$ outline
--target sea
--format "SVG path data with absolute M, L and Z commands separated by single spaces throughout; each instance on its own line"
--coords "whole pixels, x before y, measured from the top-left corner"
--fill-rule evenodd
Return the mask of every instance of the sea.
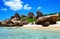
M 52 31 L 46 30 L 42 29 L 44 30 L 35 29 L 23 28 L 18 28 L 6 27 L 7 28 L 3 27 L 0 27 L 0 39 L 60 39 L 60 32 L 56 31 Z

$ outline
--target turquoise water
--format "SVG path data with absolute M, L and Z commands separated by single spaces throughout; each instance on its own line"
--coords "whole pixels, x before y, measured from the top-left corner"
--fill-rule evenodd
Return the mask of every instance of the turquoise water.
M 24 28 L 6 28 L 0 27 L 0 39 L 60 39 L 60 32 L 53 31 L 43 30 L 35 30 Z

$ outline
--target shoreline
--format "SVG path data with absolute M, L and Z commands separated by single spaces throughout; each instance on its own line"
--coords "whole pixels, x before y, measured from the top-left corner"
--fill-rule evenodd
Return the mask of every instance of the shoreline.
M 40 30 L 44 30 L 55 31 L 60 31 L 60 21 L 57 22 L 57 23 L 53 25 L 49 25 L 48 27 L 44 27 L 41 25 L 24 25 L 20 27 L 17 26 L 13 27 L 3 27 L 6 28 L 21 28 L 32 29 Z
M 19 27 L 15 26 L 17 27 L 1 27 L 3 28 L 14 29 L 20 29 L 20 28 L 33 30 L 43 30 L 54 31 L 60 32 L 60 26 L 56 26 L 50 27 L 52 26 L 48 27 L 50 26 L 46 27 L 38 26 L 32 26 L 26 27 L 28 26 Z

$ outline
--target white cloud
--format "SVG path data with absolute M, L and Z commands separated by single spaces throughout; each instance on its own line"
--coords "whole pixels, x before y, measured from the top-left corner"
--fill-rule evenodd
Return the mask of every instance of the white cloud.
M 23 5 L 24 2 L 20 1 L 22 0 L 10 0 L 8 1 L 4 0 L 4 5 L 9 7 L 10 9 L 15 10 L 22 10 L 24 7 L 24 10 L 30 10 L 31 8 L 30 6 L 29 8 L 27 4 Z
M 28 4 L 27 4 L 25 5 L 24 6 L 24 10 L 31 10 L 32 8 L 31 6 L 30 8 Z
M 41 9 L 41 7 L 37 7 L 37 9 Z
M 7 1 L 3 4 L 5 5 L 9 7 L 11 8 L 9 9 L 16 10 L 21 10 L 23 6 L 22 3 L 24 3 L 19 0 L 13 0 L 11 1 Z
M 7 11 L 7 8 L 1 8 L 0 10 Z

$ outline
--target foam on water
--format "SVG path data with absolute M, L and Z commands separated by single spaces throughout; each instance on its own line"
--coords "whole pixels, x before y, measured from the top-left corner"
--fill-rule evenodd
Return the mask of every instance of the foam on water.
M 23 28 L 6 28 L 0 27 L 0 39 L 60 39 L 60 32 L 53 31 L 43 30 L 35 30 Z

